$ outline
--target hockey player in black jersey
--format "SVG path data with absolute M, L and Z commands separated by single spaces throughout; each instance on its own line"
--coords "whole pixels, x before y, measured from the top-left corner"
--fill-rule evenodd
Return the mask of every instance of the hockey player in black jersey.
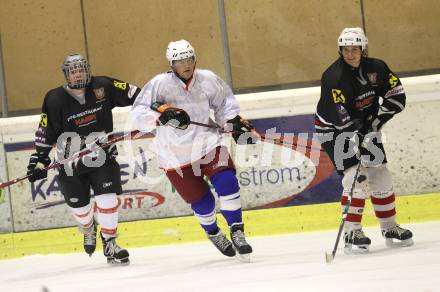
M 352 195 L 344 227 L 345 253 L 358 252 L 367 252 L 371 241 L 362 231 L 361 221 L 366 198 L 370 195 L 375 212 L 380 224 L 383 236 L 386 240 L 387 245 L 393 244 L 393 239 L 400 241 L 402 245 L 412 245 L 412 232 L 400 227 L 396 222 L 395 198 L 391 175 L 387 168 L 387 162 L 384 149 L 381 140 L 381 128 L 396 114 L 404 110 L 406 97 L 403 87 L 397 75 L 390 70 L 384 61 L 367 57 L 367 50 L 368 40 L 361 28 L 344 28 L 338 40 L 339 58 L 323 73 L 321 81 L 321 94 L 315 117 L 315 128 L 323 148 L 332 160 L 337 171 L 343 175 L 342 183 L 343 189 L 341 203 L 343 210 L 349 197 L 359 159 L 359 153 L 363 157 L 362 162 Z M 369 193 L 367 188 L 369 184 Z
M 42 169 L 51 163 L 49 153 L 56 144 L 58 159 L 64 159 L 83 148 L 98 145 L 108 139 L 113 129 L 112 108 L 132 105 L 140 89 L 133 85 L 110 77 L 100 76 L 91 76 L 90 67 L 86 59 L 77 53 L 66 57 L 62 67 L 66 81 L 65 85 L 50 90 L 46 95 L 43 102 L 41 118 L 35 137 L 36 152 L 31 155 L 28 168 L 29 181 L 33 182 L 47 177 L 47 171 Z M 114 264 L 129 264 L 129 255 L 128 251 L 119 247 L 116 243 L 118 219 L 118 206 L 117 195 L 122 193 L 119 165 L 115 158 L 117 154 L 116 146 L 114 145 L 106 149 L 100 149 L 72 163 L 64 165 L 59 169 L 58 181 L 65 200 L 78 224 L 79 228 L 84 234 L 84 250 L 91 256 L 95 250 L 96 244 L 97 222 L 94 221 L 94 209 L 90 201 L 90 189 L 93 188 L 97 209 L 97 219 L 101 227 L 100 236 L 104 246 L 103 250 L 108 262 Z

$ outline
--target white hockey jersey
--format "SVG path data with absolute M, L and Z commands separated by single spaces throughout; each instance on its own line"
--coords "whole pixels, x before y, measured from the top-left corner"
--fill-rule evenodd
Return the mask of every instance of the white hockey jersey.
M 131 111 L 131 116 L 135 127 L 142 132 L 150 132 L 156 128 L 155 149 L 157 153 L 159 166 L 165 169 L 175 169 L 189 164 L 199 159 L 218 146 L 224 144 L 224 136 L 218 130 L 194 125 L 190 125 L 187 129 L 182 130 L 167 126 L 157 127 L 156 122 L 160 115 L 149 107 L 154 102 L 162 102 L 174 107 L 180 108 L 186 111 L 192 121 L 206 124 L 224 126 L 226 122 L 239 114 L 239 106 L 229 86 L 212 71 L 200 69 L 195 69 L 193 76 L 188 85 L 178 78 L 173 71 L 157 75 L 145 85 L 135 101 Z M 210 119 L 211 111 L 214 120 Z

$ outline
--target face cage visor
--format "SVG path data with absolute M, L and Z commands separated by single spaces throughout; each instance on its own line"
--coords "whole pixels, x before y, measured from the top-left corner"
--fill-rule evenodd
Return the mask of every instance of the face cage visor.
M 63 71 L 68 87 L 74 89 L 82 89 L 87 87 L 91 80 L 90 67 L 86 60 L 76 60 L 78 61 L 68 62 L 63 65 Z

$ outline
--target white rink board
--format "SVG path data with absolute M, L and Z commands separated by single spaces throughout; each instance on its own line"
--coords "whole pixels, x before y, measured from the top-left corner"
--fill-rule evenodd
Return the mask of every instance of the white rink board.
M 124 194 L 120 196 L 120 221 L 128 221 L 181 216 L 193 214 L 188 204 L 184 202 L 172 187 L 162 170 L 158 168 L 154 153 L 148 149 L 152 139 L 147 138 L 118 144 L 119 153 L 118 160 L 121 166 L 121 178 Z M 239 159 L 236 159 L 237 175 L 241 184 L 241 191 L 243 208 L 248 209 L 266 205 L 284 199 L 300 192 L 308 185 L 315 175 L 315 167 L 311 160 L 298 152 L 291 160 L 292 165 L 283 165 L 280 155 L 283 147 L 267 143 L 261 143 L 254 146 L 239 146 L 248 148 L 245 155 L 256 159 L 251 166 L 241 166 Z M 74 226 L 75 222 L 71 216 L 67 206 L 63 201 L 56 178 L 57 171 L 50 170 L 47 180 L 41 180 L 31 184 L 26 181 L 21 182 L 15 185 L 12 189 L 15 231 L 22 231 Z M 15 177 L 25 172 L 25 167 L 32 150 L 8 152 L 8 161 L 10 161 L 10 176 Z M 286 147 L 287 152 L 294 153 Z M 270 165 L 265 163 L 271 161 Z
M 7 233 L 12 231 L 12 227 L 11 220 L 12 222 L 10 204 L 9 187 L 4 189 L 0 189 L 0 233 Z M 3 141 L 1 135 L 0 138 L 0 181 L 6 181 L 8 180 L 6 163 L 5 159 L 6 159 L 3 145 Z

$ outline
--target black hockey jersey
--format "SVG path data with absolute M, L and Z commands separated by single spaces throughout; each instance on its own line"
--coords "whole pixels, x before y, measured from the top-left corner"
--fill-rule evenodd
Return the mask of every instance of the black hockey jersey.
M 112 109 L 115 107 L 120 107 L 132 105 L 140 90 L 139 88 L 126 82 L 109 77 L 101 76 L 93 76 L 90 83 L 87 87 L 85 93 L 85 99 L 83 104 L 77 99 L 70 95 L 63 86 L 58 87 L 49 91 L 44 98 L 40 123 L 35 135 L 35 144 L 37 152 L 41 155 L 48 155 L 53 145 L 55 145 L 60 135 L 66 132 L 71 132 L 76 133 L 81 137 L 86 137 L 93 132 L 98 132 L 111 133 L 113 130 L 113 122 Z
M 403 87 L 397 75 L 390 70 L 384 61 L 372 58 L 362 58 L 359 68 L 354 68 L 345 63 L 343 59 L 339 58 L 323 73 L 321 81 L 321 94 L 315 117 L 315 131 L 322 134 L 333 133 L 334 140 L 339 133 L 359 131 L 362 135 L 372 131 L 379 131 L 383 125 L 395 115 L 404 109 L 406 98 Z M 322 142 L 322 146 L 333 160 L 335 140 Z M 357 163 L 354 159 L 352 163 L 344 164 L 344 169 Z

